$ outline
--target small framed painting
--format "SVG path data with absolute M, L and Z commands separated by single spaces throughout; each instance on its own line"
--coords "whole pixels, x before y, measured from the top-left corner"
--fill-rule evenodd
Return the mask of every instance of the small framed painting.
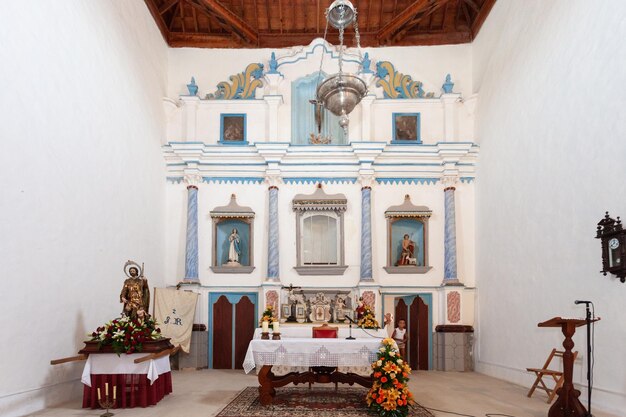
M 225 144 L 231 144 L 238 145 L 247 144 L 246 129 L 246 114 L 220 114 L 220 143 Z
M 288 304 L 282 304 L 281 308 L 282 310 L 281 316 L 284 318 L 286 318 L 290 316 L 291 314 L 291 306 Z
M 417 144 L 421 143 L 420 120 L 420 113 L 392 113 L 393 123 L 392 121 L 393 129 L 392 143 L 399 144 Z

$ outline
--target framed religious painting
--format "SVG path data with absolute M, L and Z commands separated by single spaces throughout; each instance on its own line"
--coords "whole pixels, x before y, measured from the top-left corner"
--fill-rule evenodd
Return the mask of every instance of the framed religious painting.
M 243 145 L 247 144 L 246 118 L 246 114 L 223 114 L 220 115 L 220 144 L 237 145 Z
M 420 113 L 392 113 L 392 127 L 393 131 L 392 138 L 392 143 L 397 144 L 420 144 L 421 142 Z
M 427 273 L 431 268 L 428 264 L 428 222 L 432 212 L 428 207 L 415 205 L 410 201 L 410 196 L 406 194 L 404 203 L 399 205 L 390 207 L 385 213 L 387 220 L 388 237 L 387 250 L 387 265 L 383 268 L 389 273 L 398 274 Z

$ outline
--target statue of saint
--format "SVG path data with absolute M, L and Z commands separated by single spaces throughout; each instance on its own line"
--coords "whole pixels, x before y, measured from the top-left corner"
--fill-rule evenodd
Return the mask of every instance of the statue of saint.
M 124 282 L 122 290 L 120 294 L 120 301 L 123 305 L 122 315 L 132 318 L 140 318 L 149 317 L 149 313 L 150 293 L 147 278 L 143 276 L 143 267 L 140 268 L 138 264 L 130 260 L 124 265 L 124 270 L 128 278 Z
M 229 243 L 230 241 L 228 260 L 229 263 L 239 263 L 241 252 L 240 243 L 241 239 L 236 228 L 233 228 L 232 232 L 229 237 Z
M 402 241 L 402 248 L 400 256 L 397 263 L 397 266 L 413 265 L 417 265 L 417 260 L 415 254 L 416 247 L 416 243 L 409 238 L 411 237 L 407 234 L 405 234 Z

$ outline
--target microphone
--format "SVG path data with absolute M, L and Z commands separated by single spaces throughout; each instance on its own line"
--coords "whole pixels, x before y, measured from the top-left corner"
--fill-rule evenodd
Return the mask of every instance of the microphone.
M 353 324 L 357 324 L 352 318 L 347 315 L 344 315 L 345 320 L 346 319 Z
M 581 300 L 575 300 L 575 302 L 574 302 L 576 305 L 581 304 L 592 304 L 592 302 L 591 301 Z

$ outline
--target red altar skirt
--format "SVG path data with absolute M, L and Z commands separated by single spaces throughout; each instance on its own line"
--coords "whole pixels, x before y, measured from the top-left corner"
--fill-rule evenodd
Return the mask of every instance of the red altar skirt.
M 97 389 L 100 388 L 102 399 L 105 397 L 105 383 L 108 383 L 109 391 L 109 398 L 113 399 L 113 387 L 115 387 L 116 393 L 115 405 L 110 408 L 123 408 L 144 407 L 155 405 L 166 395 L 172 392 L 172 385 L 171 372 L 162 373 L 151 386 L 146 374 L 91 374 L 91 387 L 84 385 L 83 401 L 82 408 L 101 408 L 98 402 L 98 396 Z

